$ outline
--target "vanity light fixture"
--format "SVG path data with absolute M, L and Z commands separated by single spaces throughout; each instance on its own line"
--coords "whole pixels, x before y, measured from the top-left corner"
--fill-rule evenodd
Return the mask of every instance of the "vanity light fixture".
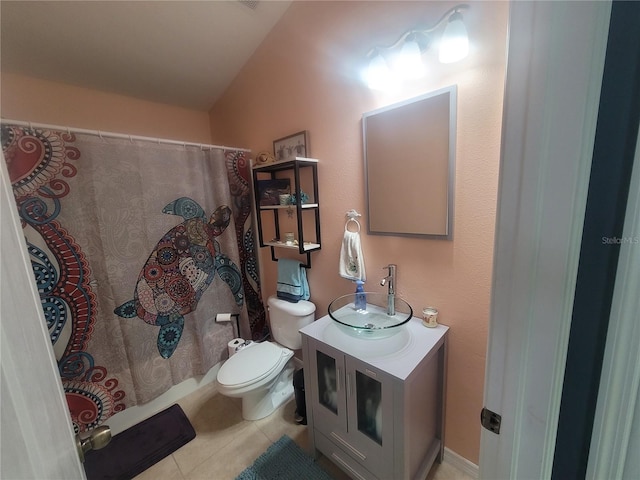
M 468 55 L 469 47 L 468 35 L 463 20 L 461 11 L 470 8 L 465 4 L 460 4 L 450 9 L 431 27 L 424 29 L 416 28 L 403 33 L 397 41 L 387 46 L 376 46 L 368 52 L 367 57 L 369 59 L 368 68 L 365 74 L 365 79 L 370 89 L 381 90 L 390 90 L 398 86 L 401 79 L 411 79 L 420 78 L 427 72 L 421 57 L 431 46 L 435 39 L 435 33 L 447 22 L 438 45 L 439 51 L 439 62 L 444 63 L 452 63 L 463 59 Z
M 402 78 L 412 79 L 421 77 L 425 74 L 426 70 L 421 58 L 422 54 L 420 47 L 415 37 L 415 34 L 410 34 L 405 40 L 400 51 L 395 60 L 395 63 L 393 67 L 394 71 Z
M 441 39 L 439 51 L 439 61 L 442 63 L 451 63 L 456 62 L 468 56 L 469 44 L 467 31 L 463 21 L 461 12 L 455 11 L 450 17 Z
M 369 63 L 366 75 L 367 81 L 369 88 L 376 90 L 383 90 L 387 91 L 392 90 L 397 86 L 397 80 L 395 76 L 391 71 L 387 63 L 381 54 L 376 49 Z

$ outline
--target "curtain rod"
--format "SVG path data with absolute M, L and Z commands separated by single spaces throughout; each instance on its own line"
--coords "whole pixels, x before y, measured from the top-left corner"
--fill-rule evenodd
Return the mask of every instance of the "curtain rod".
M 198 147 L 202 149 L 216 149 L 233 150 L 247 152 L 252 150 L 243 148 L 215 145 L 178 141 L 174 140 L 132 135 L 94 130 L 82 129 L 73 127 L 44 124 L 38 123 L 13 120 L 3 118 L 1 121 L 2 124 L 9 124 L 32 128 L 38 128 L 42 129 L 64 131 L 91 135 L 103 137 L 107 137 L 133 140 L 167 144 Z

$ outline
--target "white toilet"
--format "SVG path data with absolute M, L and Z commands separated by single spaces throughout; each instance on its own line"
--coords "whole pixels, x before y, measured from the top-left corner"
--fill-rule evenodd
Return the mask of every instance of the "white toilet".
M 257 420 L 268 416 L 293 395 L 293 382 L 294 364 L 292 358 L 295 350 L 302 349 L 302 337 L 298 330 L 314 321 L 315 304 L 302 300 L 294 304 L 271 295 L 268 300 L 271 329 L 273 341 L 253 343 L 234 354 L 222 365 L 217 375 L 218 391 L 225 396 L 242 398 L 242 417 L 247 420 Z

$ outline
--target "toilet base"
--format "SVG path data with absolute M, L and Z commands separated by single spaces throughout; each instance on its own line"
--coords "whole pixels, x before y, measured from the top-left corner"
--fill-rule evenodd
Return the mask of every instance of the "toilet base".
M 267 390 L 247 394 L 242 397 L 242 415 L 245 420 L 258 420 L 266 417 L 273 413 L 274 411 L 289 400 L 294 394 L 293 382 L 294 364 L 290 360 L 285 367 L 274 384 Z

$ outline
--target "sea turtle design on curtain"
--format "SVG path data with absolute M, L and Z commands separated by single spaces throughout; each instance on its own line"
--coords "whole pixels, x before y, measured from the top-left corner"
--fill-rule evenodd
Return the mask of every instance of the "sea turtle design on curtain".
M 229 286 L 238 306 L 242 305 L 244 300 L 240 270 L 227 256 L 220 252 L 220 245 L 214 238 L 221 235 L 230 223 L 231 209 L 225 205 L 218 207 L 207 222 L 204 210 L 197 202 L 187 197 L 182 197 L 164 207 L 163 213 L 181 216 L 184 221 L 166 233 L 160 240 L 148 258 L 138 277 L 133 299 L 116 308 L 113 312 L 122 318 L 133 318 L 137 316 L 149 324 L 160 327 L 157 340 L 158 351 L 163 358 L 168 359 L 174 352 L 181 337 L 184 325 L 184 315 L 195 310 L 199 300 L 218 272 L 223 281 Z

